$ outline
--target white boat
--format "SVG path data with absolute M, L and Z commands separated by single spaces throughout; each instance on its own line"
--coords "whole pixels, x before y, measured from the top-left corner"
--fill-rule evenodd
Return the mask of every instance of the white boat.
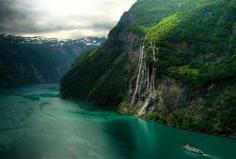
M 203 151 L 199 149 L 189 145 L 189 144 L 183 146 L 184 149 L 189 151 L 195 153 L 202 155 L 205 153 Z

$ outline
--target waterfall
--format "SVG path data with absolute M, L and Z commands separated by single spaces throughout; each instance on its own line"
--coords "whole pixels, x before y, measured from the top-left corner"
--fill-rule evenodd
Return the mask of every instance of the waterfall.
M 143 44 L 140 48 L 139 62 L 138 67 L 138 75 L 136 81 L 135 90 L 131 101 L 131 105 L 133 105 L 135 101 L 136 95 L 139 90 L 141 76 L 142 70 L 143 61 L 144 57 L 144 46 Z
M 153 42 L 151 45 L 152 53 L 151 57 L 152 59 L 152 63 L 148 62 L 144 57 L 144 47 L 145 49 L 144 42 L 142 46 L 140 46 L 140 50 L 138 66 L 138 73 L 135 86 L 134 92 L 132 96 L 131 103 L 129 104 L 133 105 L 136 104 L 140 101 L 143 102 L 143 97 L 145 97 L 145 101 L 144 102 L 141 106 L 140 110 L 138 111 L 138 115 L 142 115 L 144 114 L 147 107 L 149 106 L 151 99 L 155 97 L 155 83 L 156 73 L 155 62 L 157 61 L 156 58 L 156 50 L 155 45 Z
M 151 89 L 150 88 L 150 72 L 149 68 L 150 70 L 149 63 L 146 62 L 147 68 L 147 73 L 146 77 L 147 81 L 147 90 Z M 149 93 L 149 92 L 148 91 L 148 93 Z
M 155 97 L 155 86 L 156 70 L 155 64 L 156 60 L 156 57 L 155 44 L 153 44 L 151 45 L 152 49 L 152 59 L 153 63 L 151 69 L 152 67 L 151 76 L 149 79 L 150 74 L 149 73 L 149 64 L 147 64 L 148 66 L 148 71 L 146 79 L 147 79 L 147 85 L 146 85 L 148 96 L 145 101 L 143 105 L 139 111 L 138 114 L 140 116 L 144 114 L 146 109 L 147 108 L 149 104 L 151 99 Z
M 138 113 L 138 117 L 139 116 L 143 115 L 146 108 L 147 108 L 151 98 L 151 94 L 149 94 L 149 95 L 145 101 L 143 105 Z
M 152 67 L 152 72 L 150 82 L 150 91 L 148 92 L 154 92 L 155 90 L 155 83 L 156 69 L 155 65 L 156 59 L 155 42 L 152 46 L 152 58 L 153 62 Z

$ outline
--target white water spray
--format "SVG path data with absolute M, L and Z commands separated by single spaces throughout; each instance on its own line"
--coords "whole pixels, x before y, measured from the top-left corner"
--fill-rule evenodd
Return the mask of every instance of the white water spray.
M 208 154 L 203 154 L 203 156 L 213 159 L 221 159 L 221 158 Z
M 148 68 L 148 72 L 146 76 L 147 82 L 146 89 L 147 87 L 147 93 L 149 94 L 140 110 L 139 109 L 138 116 L 140 116 L 144 114 L 146 109 L 150 103 L 151 99 L 155 97 L 155 83 L 156 73 L 156 69 L 154 65 L 156 61 L 156 57 L 155 44 L 153 44 L 151 45 L 152 49 L 152 58 L 153 62 L 152 67 L 151 77 L 149 79 L 150 74 L 149 73 L 149 66 Z M 149 65 L 149 63 L 148 65 L 146 61 L 146 65 L 150 66 Z
M 140 54 L 138 68 L 138 74 L 136 82 L 135 90 L 131 101 L 131 105 L 133 105 L 135 101 L 136 95 L 139 90 L 141 76 L 143 63 L 144 55 L 144 45 L 140 47 Z

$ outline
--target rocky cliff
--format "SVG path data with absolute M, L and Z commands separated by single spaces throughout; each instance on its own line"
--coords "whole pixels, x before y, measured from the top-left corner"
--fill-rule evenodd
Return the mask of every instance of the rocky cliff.
M 61 96 L 68 97 L 78 98 L 91 101 L 96 104 L 113 108 L 123 113 L 134 114 L 138 116 L 181 128 L 186 129 L 230 136 L 235 136 L 236 128 L 236 102 L 235 104 L 236 94 L 235 78 L 236 72 L 235 54 L 236 34 L 236 14 L 235 1 L 215 0 L 203 0 L 199 1 L 193 0 L 149 0 L 143 1 L 139 0 L 129 11 L 124 14 L 119 23 L 110 33 L 108 41 L 104 46 L 92 51 L 80 58 L 69 72 L 63 79 L 61 83 Z

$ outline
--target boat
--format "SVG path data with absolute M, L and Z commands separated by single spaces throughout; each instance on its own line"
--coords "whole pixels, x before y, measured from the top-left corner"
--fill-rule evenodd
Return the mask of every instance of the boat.
M 195 153 L 202 155 L 205 153 L 203 151 L 199 149 L 189 145 L 189 144 L 183 146 L 184 149 L 189 151 Z

